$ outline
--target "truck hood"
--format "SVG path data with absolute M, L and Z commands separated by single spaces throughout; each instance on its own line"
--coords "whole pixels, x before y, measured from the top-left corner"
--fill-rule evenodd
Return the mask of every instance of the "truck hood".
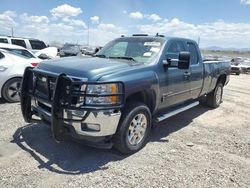
M 50 60 L 41 62 L 36 69 L 40 69 L 48 71 L 59 74 L 64 73 L 70 76 L 77 77 L 86 78 L 93 81 L 97 80 L 101 77 L 109 74 L 116 73 L 120 71 L 131 69 L 135 66 L 142 65 L 142 63 L 136 63 L 125 60 L 107 59 L 103 58 L 91 57 L 65 57 L 67 58 L 62 58 L 55 60 Z

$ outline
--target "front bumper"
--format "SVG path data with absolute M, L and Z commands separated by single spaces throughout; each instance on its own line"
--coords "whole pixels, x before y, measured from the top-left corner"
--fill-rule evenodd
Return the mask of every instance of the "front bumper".
M 35 69 L 27 68 L 24 74 L 21 93 L 21 107 L 23 116 L 26 122 L 41 122 L 50 125 L 52 133 L 55 139 L 59 141 L 65 140 L 70 136 L 75 138 L 78 140 L 85 140 L 94 142 L 106 139 L 115 133 L 121 116 L 120 110 L 123 102 L 115 106 L 80 106 L 74 103 L 73 105 L 74 97 L 84 97 L 85 93 L 77 92 L 71 88 L 75 88 L 75 86 L 83 83 L 85 81 L 75 81 L 63 74 L 59 75 L 54 75 L 48 72 L 38 72 Z M 51 89 L 50 77 L 56 77 L 52 92 L 48 88 L 47 95 L 40 95 L 37 92 L 37 83 L 35 79 L 36 74 L 43 74 L 47 78 L 46 85 Z

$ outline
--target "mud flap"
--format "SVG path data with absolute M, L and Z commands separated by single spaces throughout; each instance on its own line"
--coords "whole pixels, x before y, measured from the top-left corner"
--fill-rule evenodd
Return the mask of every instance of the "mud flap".
M 56 141 L 62 141 L 66 139 L 67 138 L 67 134 L 65 134 L 65 131 L 63 119 L 63 112 L 62 103 L 65 103 L 65 98 L 67 90 L 66 88 L 71 86 L 71 80 L 64 74 L 60 74 L 62 75 L 59 75 L 56 81 L 56 84 L 53 99 L 51 113 L 51 129 L 53 136 L 54 137 Z

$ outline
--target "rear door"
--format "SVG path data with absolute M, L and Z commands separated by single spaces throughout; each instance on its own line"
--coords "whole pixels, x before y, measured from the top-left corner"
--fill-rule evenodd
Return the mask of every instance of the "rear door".
M 192 99 L 196 99 L 199 95 L 202 89 L 203 83 L 204 71 L 202 59 L 199 52 L 199 48 L 197 44 L 193 42 L 187 42 L 187 48 L 190 53 L 190 70 L 189 82 L 187 82 L 188 86 L 188 87 L 190 90 L 190 98 Z
M 179 69 L 176 67 L 178 62 L 176 61 L 172 61 L 170 66 L 167 68 L 162 65 L 160 69 L 163 71 L 158 75 L 160 75 L 159 80 L 160 80 L 161 96 L 161 103 L 160 108 L 165 108 L 185 101 L 189 99 L 190 97 L 189 90 L 187 82 L 189 82 L 188 78 L 185 75 L 187 71 Z M 168 59 L 178 59 L 179 57 L 179 52 L 184 51 L 186 51 L 186 48 L 184 42 L 179 40 L 172 40 L 170 41 L 169 41 L 163 53 L 161 62 L 162 61 Z

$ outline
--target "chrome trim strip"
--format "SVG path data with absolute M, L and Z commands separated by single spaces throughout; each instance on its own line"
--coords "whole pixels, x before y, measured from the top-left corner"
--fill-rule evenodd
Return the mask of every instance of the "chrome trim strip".
M 163 115 L 164 116 L 157 117 L 156 120 L 157 118 L 157 122 L 158 122 L 162 121 L 170 117 L 180 113 L 196 106 L 200 104 L 199 103 L 198 101 L 193 103 L 192 103 L 186 106 L 181 108 L 168 113 Z

